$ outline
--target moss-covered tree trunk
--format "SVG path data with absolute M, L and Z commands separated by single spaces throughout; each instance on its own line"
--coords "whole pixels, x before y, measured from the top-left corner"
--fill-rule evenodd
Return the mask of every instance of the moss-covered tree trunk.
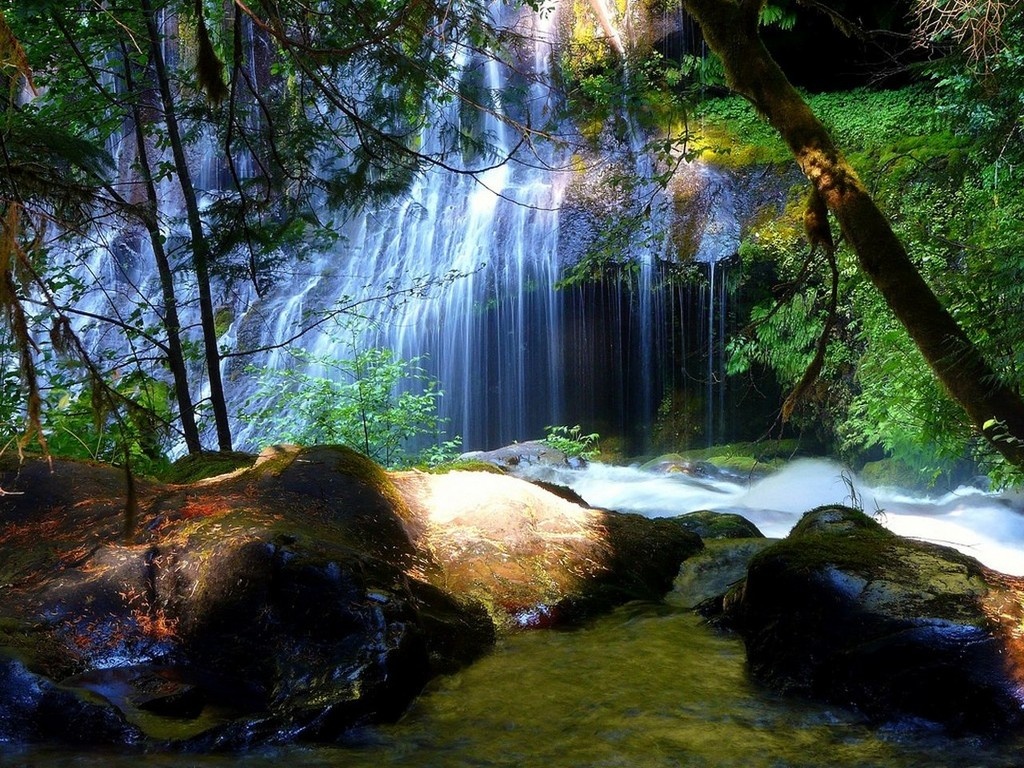
M 708 46 L 722 59 L 730 87 L 749 100 L 785 140 L 803 172 L 817 189 L 839 223 L 862 268 L 909 333 L 942 384 L 966 412 L 975 426 L 1010 463 L 1024 469 L 1024 402 L 1015 390 L 1000 382 L 999 377 L 921 276 L 890 224 L 822 125 L 764 47 L 758 31 L 758 16 L 764 0 L 683 0 L 685 7 L 701 26 Z

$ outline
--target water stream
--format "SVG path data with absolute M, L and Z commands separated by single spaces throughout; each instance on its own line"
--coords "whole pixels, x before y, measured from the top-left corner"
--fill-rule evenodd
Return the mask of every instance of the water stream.
M 143 763 L 150 768 L 289 767 L 359 768 L 389 765 L 422 768 L 448 766 L 544 766 L 548 768 L 690 768 L 944 768 L 948 767 L 1007 768 L 1019 766 L 1024 740 L 993 743 L 974 738 L 951 739 L 906 723 L 869 724 L 854 712 L 773 693 L 752 682 L 747 675 L 742 643 L 736 636 L 712 630 L 690 611 L 686 595 L 672 591 L 662 603 L 632 603 L 573 631 L 533 631 L 503 640 L 491 654 L 460 673 L 435 681 L 399 723 L 358 731 L 346 745 L 274 748 L 233 755 L 184 755 L 2 745 L 0 766 L 125 768 Z M 593 503 L 658 516 L 708 508 L 741 512 L 772 536 L 782 536 L 803 511 L 819 503 L 858 501 L 895 531 L 954 544 L 993 566 L 1024 574 L 1024 500 L 1019 495 L 964 488 L 932 499 L 867 486 L 832 462 L 803 459 L 768 477 L 693 478 L 597 464 L 585 469 L 547 474 L 570 484 Z
M 703 509 L 738 513 L 753 522 L 768 537 L 784 537 L 804 512 L 821 505 L 834 503 L 858 506 L 898 534 L 955 547 L 999 571 L 1024 576 L 1024 494 L 1018 491 L 990 492 L 967 486 L 929 496 L 895 488 L 870 488 L 852 472 L 832 462 L 819 459 L 801 459 L 774 473 L 745 476 L 729 472 L 703 477 L 645 471 L 640 469 L 594 463 L 584 470 L 537 468 L 532 473 L 539 479 L 547 479 L 573 488 L 593 506 L 644 514 L 651 517 L 672 516 Z

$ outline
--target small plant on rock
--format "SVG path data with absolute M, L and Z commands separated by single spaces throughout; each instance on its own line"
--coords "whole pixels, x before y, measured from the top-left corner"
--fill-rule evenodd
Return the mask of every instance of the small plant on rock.
M 570 427 L 563 425 L 546 427 L 546 437 L 541 441 L 551 448 L 560 451 L 570 458 L 579 458 L 589 461 L 595 459 L 600 453 L 598 442 L 600 438 L 598 433 L 583 434 L 581 426 L 577 425 Z

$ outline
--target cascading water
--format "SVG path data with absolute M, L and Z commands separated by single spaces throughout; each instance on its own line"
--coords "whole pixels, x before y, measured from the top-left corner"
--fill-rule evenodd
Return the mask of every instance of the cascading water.
M 338 247 L 318 255 L 264 297 L 255 299 L 250 309 L 238 319 L 233 333 L 245 347 L 271 346 L 307 321 L 308 314 L 412 285 L 425 285 L 423 297 L 404 294 L 364 308 L 375 321 L 358 343 L 389 347 L 405 358 L 417 357 L 442 386 L 441 415 L 468 446 L 479 446 L 539 433 L 546 424 L 557 423 L 562 397 L 557 373 L 560 323 L 554 287 L 559 275 L 557 252 L 558 213 L 566 172 L 555 147 L 544 146 L 536 154 L 521 143 L 500 112 L 511 78 L 524 76 L 489 56 L 466 57 L 460 77 L 476 79 L 495 106 L 495 113 L 483 112 L 477 129 L 494 146 L 495 166 L 471 176 L 435 168 L 416 181 L 406 195 L 379 207 L 350 212 L 344 222 Z M 532 124 L 542 124 L 553 99 L 546 77 L 551 48 L 549 12 L 525 19 L 535 49 L 526 74 L 530 86 L 525 106 Z M 343 357 L 351 354 L 352 338 L 345 333 L 325 331 L 309 335 L 300 342 L 316 356 Z M 251 389 L 239 365 L 229 372 L 236 382 L 232 396 L 241 402 Z M 440 148 L 441 138 L 429 128 L 422 140 L 425 153 Z M 265 365 L 286 365 L 285 352 L 269 352 Z M 245 444 L 247 433 L 242 429 L 238 442 Z M 458 124 L 457 112 L 447 122 Z
M 260 292 L 241 279 L 221 287 L 223 370 L 230 410 L 236 413 L 259 383 L 246 366 L 284 368 L 296 365 L 286 349 L 293 342 L 314 356 L 336 359 L 351 356 L 354 347 L 385 345 L 404 358 L 418 357 L 444 390 L 439 406 L 450 436 L 461 435 L 465 449 L 484 448 L 539 436 L 548 424 L 573 423 L 627 437 L 633 450 L 646 450 L 659 406 L 696 402 L 704 416 L 690 420 L 706 442 L 725 438 L 722 340 L 725 333 L 725 259 L 736 252 L 740 227 L 726 176 L 698 164 L 686 171 L 704 187 L 699 239 L 690 254 L 703 280 L 668 280 L 681 252 L 667 235 L 678 212 L 655 181 L 655 162 L 645 149 L 646 136 L 634 125 L 601 152 L 620 159 L 640 182 L 624 209 L 640 215 L 622 261 L 633 263 L 636 271 L 573 289 L 557 290 L 574 246 L 588 247 L 565 213 L 566 189 L 580 173 L 565 147 L 580 141 L 569 124 L 559 125 L 566 142 L 526 141 L 509 123 L 548 127 L 565 106 L 548 73 L 557 44 L 555 9 L 515 11 L 505 8 L 503 21 L 530 42 L 513 65 L 484 54 L 463 54 L 458 79 L 482 90 L 481 102 L 493 107 L 473 117 L 473 130 L 493 147 L 493 167 L 469 174 L 434 167 L 416 180 L 407 193 L 386 203 L 336 214 L 338 243 L 298 261 L 284 253 L 273 283 Z M 95 288 L 76 302 L 78 310 L 107 316 L 121 307 L 150 303 L 161 291 L 146 237 L 130 232 L 97 249 L 83 268 Z M 213 139 L 206 136 L 191 147 L 198 187 L 211 203 L 230 176 Z M 369 297 L 386 297 L 361 304 L 355 310 L 373 322 L 357 330 L 328 323 L 292 342 L 297 331 L 340 306 L 361 302 Z M 172 225 L 167 239 L 173 263 L 188 264 L 187 238 Z M 124 346 L 118 336 L 95 324 L 86 336 L 92 348 Z M 420 140 L 424 154 L 442 150 L 447 140 L 438 126 L 426 128 Z M 261 438 L 250 424 L 234 424 L 236 447 L 256 449 Z M 193 303 L 196 287 L 186 268 L 178 274 L 176 288 L 183 308 Z M 136 156 L 130 131 L 110 147 L 126 169 Z M 173 211 L 180 193 L 172 179 L 163 180 L 159 193 Z M 453 99 L 439 125 L 460 125 L 459 102 Z M 234 172 L 244 179 L 254 172 L 246 154 L 235 158 Z M 486 167 L 492 159 L 466 156 L 466 169 Z M 238 351 L 265 348 L 265 352 L 242 357 Z M 111 248 L 124 257 L 111 261 L 105 252 Z M 205 397 L 201 380 L 192 396 Z M 185 309 L 185 325 L 196 323 Z M 258 43 L 248 26 L 250 46 Z
M 434 284 L 424 296 L 386 303 L 371 311 L 381 320 L 359 342 L 389 347 L 405 358 L 418 357 L 445 391 L 439 407 L 451 435 L 461 435 L 465 448 L 484 448 L 538 436 L 548 424 L 581 423 L 631 437 L 634 447 L 642 448 L 669 379 L 703 378 L 698 373 L 674 372 L 672 331 L 695 323 L 708 355 L 706 409 L 720 413 L 722 398 L 711 382 L 721 380 L 720 340 L 723 334 L 724 281 L 715 282 L 715 263 L 735 252 L 739 239 L 734 211 L 716 226 L 707 225 L 695 258 L 709 270 L 709 285 L 700 289 L 707 321 L 674 316 L 675 307 L 691 302 L 692 286 L 660 287 L 662 267 L 673 260 L 667 236 L 672 207 L 653 179 L 656 171 L 641 131 L 632 124 L 622 147 L 639 182 L 632 199 L 647 208 L 630 252 L 622 255 L 638 266 L 635 278 L 617 278 L 573 292 L 555 288 L 563 273 L 566 240 L 577 236 L 561 219 L 564 192 L 573 175 L 566 153 L 548 144 L 528 153 L 502 115 L 511 80 L 529 82 L 526 110 L 529 125 L 543 125 L 563 105 L 549 78 L 556 15 L 550 7 L 537 14 L 525 14 L 513 22 L 532 44 L 532 54 L 513 68 L 484 55 L 465 59 L 460 77 L 481 83 L 496 111 L 484 114 L 477 128 L 494 145 L 496 157 L 509 159 L 473 177 L 435 168 L 417 181 L 406 195 L 380 207 L 351 213 L 345 222 L 339 247 L 317 256 L 238 318 L 230 333 L 242 347 L 272 346 L 301 324 L 308 313 L 412 283 Z M 351 354 L 352 337 L 324 332 L 304 338 L 301 344 L 315 355 L 337 357 Z M 237 366 L 229 367 L 233 398 L 241 403 L 254 385 Z M 272 367 L 289 364 L 284 350 L 274 350 L 261 363 Z M 707 439 L 722 435 L 720 416 L 708 417 Z M 424 150 L 440 147 L 440 139 L 429 132 L 423 136 Z M 709 218 L 721 210 L 714 193 Z M 237 435 L 245 445 L 248 427 Z

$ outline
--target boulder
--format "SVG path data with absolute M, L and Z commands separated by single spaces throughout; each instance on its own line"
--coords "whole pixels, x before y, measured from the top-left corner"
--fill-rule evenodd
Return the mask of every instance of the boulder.
M 683 563 L 673 585 L 673 599 L 681 604 L 717 621 L 721 614 L 722 597 L 732 587 L 746 577 L 749 563 L 758 552 L 773 544 L 776 540 L 761 538 L 735 538 L 707 539 L 703 550 Z
M 954 733 L 1004 734 L 1024 724 L 1024 649 L 1022 633 L 1024 581 L 993 572 L 971 558 L 949 548 L 896 536 L 859 511 L 831 505 L 807 513 L 786 539 L 760 552 L 750 562 L 747 578 L 724 597 L 725 620 L 743 635 L 752 675 L 775 688 L 851 706 L 882 722 L 905 718 L 937 724 Z
M 763 534 L 753 523 L 738 514 L 717 512 L 706 510 L 700 510 L 677 516 L 670 519 L 681 527 L 696 534 L 705 540 L 711 539 L 738 538 L 764 538 Z
M 564 452 L 549 446 L 543 441 L 536 440 L 513 444 L 489 451 L 477 451 L 465 453 L 458 458 L 462 461 L 477 461 L 489 463 L 503 470 L 514 473 L 525 468 L 546 466 L 574 468 L 585 466 L 587 461 L 580 458 L 567 456 Z
M 456 595 L 468 596 L 486 605 L 498 629 L 550 625 L 579 619 L 631 599 L 659 599 L 669 589 L 682 561 L 702 548 L 700 539 L 671 522 L 583 507 L 532 483 L 512 477 L 470 472 L 453 472 L 442 475 L 408 472 L 391 475 L 411 511 L 417 549 L 430 552 L 433 568 L 423 575 L 434 584 Z
M 3 497 L 0 567 L 0 641 L 31 674 L 34 686 L 77 692 L 79 701 L 106 709 L 106 719 L 122 725 L 92 729 L 92 740 L 120 742 L 137 730 L 156 740 L 166 733 L 159 716 L 175 718 L 174 740 L 229 748 L 265 741 L 334 738 L 357 723 L 396 718 L 430 678 L 471 661 L 493 645 L 495 629 L 481 605 L 457 599 L 410 574 L 421 562 L 407 534 L 404 505 L 384 472 L 364 458 L 344 448 L 318 448 L 286 453 L 219 482 L 170 487 L 139 482 L 139 509 L 134 533 L 124 539 L 123 474 L 110 468 L 67 462 L 29 462 L 16 474 L 5 474 L 0 485 L 24 495 Z M 65 703 L 50 710 L 46 733 L 32 706 L 22 706 L 13 738 L 58 737 L 79 713 Z
M 0 465 L 0 679 L 0 740 L 174 743 L 202 750 L 301 740 L 334 740 L 361 723 L 395 720 L 432 677 L 455 670 L 492 648 L 498 630 L 566 622 L 635 597 L 659 598 L 669 587 L 683 557 L 701 547 L 699 539 L 671 524 L 583 508 L 522 480 L 483 472 L 387 473 L 361 455 L 341 447 L 289 448 L 264 454 L 254 466 L 202 481 L 169 485 L 136 479 L 137 510 L 126 517 L 124 472 L 107 466 L 61 461 Z

